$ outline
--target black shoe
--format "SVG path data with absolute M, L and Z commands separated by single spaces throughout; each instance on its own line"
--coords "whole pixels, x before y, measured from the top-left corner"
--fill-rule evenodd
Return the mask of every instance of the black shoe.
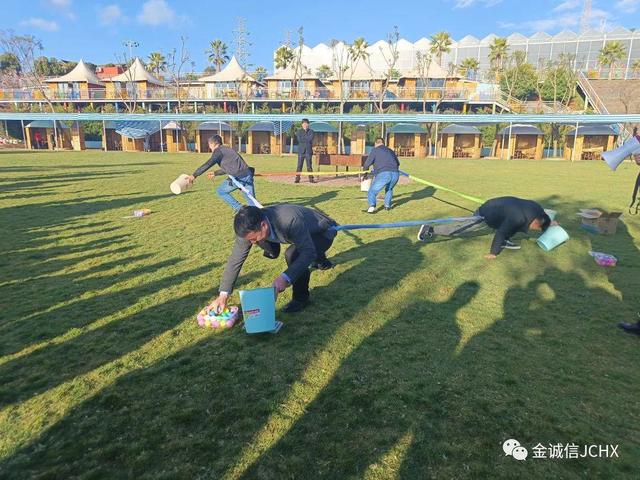
M 309 182 L 312 183 L 316 183 L 316 182 L 313 176 L 312 176 L 310 177 L 309 178 Z
M 312 268 L 320 270 L 327 270 L 332 268 L 333 266 L 332 262 L 327 259 L 324 260 L 320 262 L 315 262 L 311 264 L 311 268 Z
M 434 236 L 434 228 L 430 225 L 422 225 L 419 230 L 418 235 L 417 237 L 419 241 L 423 241 L 423 242 L 433 238 Z
M 295 184 L 296 182 L 296 184 L 300 182 L 300 177 L 298 176 L 297 175 L 294 181 Z
M 390 206 L 386 206 L 383 208 L 387 211 L 389 211 L 393 208 Z
M 288 303 L 285 307 L 283 307 L 282 311 L 286 313 L 294 313 L 298 312 L 302 310 L 307 306 L 309 302 L 307 301 L 304 302 L 296 300 L 292 300 L 292 301 Z
M 506 240 L 504 244 L 503 243 L 502 248 L 507 249 L 513 250 L 517 250 L 521 249 L 521 246 L 508 240 Z
M 630 323 L 622 322 L 618 324 L 618 327 L 624 331 L 631 334 L 640 335 L 640 322 L 634 323 L 635 324 Z

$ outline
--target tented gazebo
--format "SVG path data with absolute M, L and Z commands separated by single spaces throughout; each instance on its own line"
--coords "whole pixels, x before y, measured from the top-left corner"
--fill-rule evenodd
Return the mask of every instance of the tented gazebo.
M 239 96 L 249 96 L 255 88 L 261 85 L 257 80 L 245 71 L 234 56 L 233 56 L 225 68 L 215 74 L 202 77 L 197 80 L 202 82 L 206 85 L 207 98 L 235 98 Z
M 134 121 L 115 121 L 116 133 L 121 136 L 122 151 L 132 151 L 136 152 L 147 151 L 162 151 L 167 148 L 161 135 L 161 129 L 167 122 L 162 123 L 155 121 L 147 121 L 138 120 Z
M 517 159 L 533 159 L 538 160 L 542 159 L 544 142 L 544 134 L 540 129 L 532 125 L 522 124 L 514 124 L 504 128 L 498 132 L 494 144 L 496 156 L 502 159 L 514 158 Z
M 398 156 L 413 157 L 422 157 L 426 155 L 425 144 L 426 146 L 426 132 L 423 128 L 416 124 L 403 123 L 399 123 L 388 129 L 387 134 L 387 146 L 391 149 L 395 151 Z
M 169 121 L 162 127 L 164 142 L 164 150 L 170 153 L 181 152 L 187 152 L 187 145 L 183 130 L 177 122 L 173 121 Z
M 80 60 L 76 66 L 70 72 L 65 75 L 47 80 L 52 97 L 64 99 L 85 99 L 104 98 L 105 90 L 105 85 L 103 81 L 99 79 L 93 71 L 87 66 L 83 60 Z
M 312 122 L 309 127 L 314 133 L 313 146 L 314 154 L 337 154 L 338 136 L 338 129 L 330 124 L 325 122 Z
M 196 150 L 201 153 L 209 153 L 208 139 L 215 135 L 220 135 L 223 140 L 223 144 L 227 146 L 234 147 L 233 136 L 233 132 L 229 124 L 224 122 L 210 121 L 199 124 L 196 130 Z
M 259 122 L 251 126 L 248 130 L 247 152 L 254 154 L 281 154 L 280 136 L 276 134 L 276 127 L 274 122 L 270 121 L 263 122 Z
M 441 130 L 439 135 L 438 146 L 439 156 L 445 158 L 480 158 L 481 154 L 481 133 L 479 129 L 473 126 L 465 125 L 451 124 Z
M 102 136 L 102 149 L 105 151 L 118 151 L 122 150 L 122 139 L 120 135 L 116 131 L 117 127 L 115 121 L 108 120 L 104 122 Z
M 166 86 L 165 82 L 160 80 L 146 70 L 139 58 L 136 58 L 130 67 L 124 72 L 105 81 L 107 94 L 109 98 L 132 98 L 145 99 L 153 97 L 153 91 Z
M 567 132 L 564 153 L 564 158 L 568 160 L 602 160 L 601 154 L 605 151 L 613 149 L 618 135 L 617 131 L 612 125 L 586 125 L 578 127 L 577 132 L 575 128 Z M 575 153 L 574 150 L 574 141 L 575 143 Z
M 46 149 L 53 150 L 55 146 L 60 149 L 71 149 L 72 147 L 70 128 L 58 120 L 55 128 L 52 120 L 36 120 L 25 126 L 26 144 L 28 149 Z M 57 139 L 53 140 L 55 136 L 54 131 L 57 131 Z

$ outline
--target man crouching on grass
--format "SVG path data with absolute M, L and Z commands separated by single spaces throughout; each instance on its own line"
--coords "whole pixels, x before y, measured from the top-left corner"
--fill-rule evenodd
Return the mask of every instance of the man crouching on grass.
M 437 226 L 424 225 L 419 229 L 418 240 L 424 241 L 437 235 L 444 235 L 451 236 L 480 227 L 483 223 L 496 231 L 494 236 L 489 253 L 485 255 L 485 259 L 494 259 L 505 249 L 517 250 L 521 247 L 510 240 L 516 233 L 521 232 L 526 233 L 530 230 L 540 230 L 544 232 L 552 223 L 551 219 L 540 205 L 534 201 L 511 197 L 499 197 L 487 201 L 474 213 L 474 217 L 464 224 L 447 225 Z
M 277 204 L 261 209 L 254 206 L 244 206 L 235 214 L 234 227 L 236 238 L 232 252 L 227 262 L 221 281 L 219 297 L 210 305 L 215 312 L 223 310 L 243 265 L 251 249 L 254 244 L 263 245 L 290 244 L 285 253 L 285 257 L 288 268 L 272 282 L 277 295 L 292 285 L 293 299 L 284 307 L 283 311 L 289 313 L 297 312 L 305 308 L 309 301 L 310 266 L 325 271 L 333 266 L 326 256 L 326 251 L 330 248 L 337 233 L 332 227 L 337 225 L 336 221 L 316 210 L 291 204 Z M 276 258 L 280 248 L 272 249 L 276 254 L 268 258 Z

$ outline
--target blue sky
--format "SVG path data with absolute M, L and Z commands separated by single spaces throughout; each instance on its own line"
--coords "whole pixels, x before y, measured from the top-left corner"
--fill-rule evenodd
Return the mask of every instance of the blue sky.
M 18 33 L 31 33 L 43 41 L 45 55 L 72 60 L 84 59 L 96 63 L 114 62 L 124 49 L 122 42 L 131 38 L 141 44 L 134 52 L 145 58 L 152 50 L 167 52 L 180 45 L 180 36 L 188 36 L 187 44 L 199 72 L 207 65 L 204 53 L 209 41 L 218 38 L 228 43 L 233 52 L 233 32 L 238 17 L 245 17 L 252 44 L 250 63 L 272 69 L 272 51 L 285 39 L 288 30 L 293 40 L 297 38 L 296 29 L 304 27 L 305 43 L 312 46 L 320 42 L 328 43 L 332 38 L 348 41 L 362 35 L 370 44 L 385 37 L 396 24 L 402 37 L 412 42 L 444 29 L 457 39 L 469 34 L 481 38 L 490 33 L 505 35 L 517 31 L 527 35 L 539 30 L 555 33 L 566 28 L 578 30 L 584 0 L 455 0 L 354 1 L 336 0 L 286 2 L 276 2 L 248 0 L 222 1 L 192 0 L 113 0 L 95 1 L 73 0 L 3 0 L 2 29 L 11 29 Z M 615 27 L 640 28 L 640 0 L 592 0 L 592 25 L 599 29 L 604 23 L 606 30 Z

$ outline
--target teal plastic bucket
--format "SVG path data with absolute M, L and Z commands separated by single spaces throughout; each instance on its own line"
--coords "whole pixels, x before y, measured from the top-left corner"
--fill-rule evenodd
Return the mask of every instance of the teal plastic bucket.
M 275 307 L 275 292 L 273 287 L 248 290 L 240 290 L 239 293 L 243 313 L 245 329 L 247 333 L 256 333 L 271 332 L 276 330 Z
M 569 235 L 563 228 L 558 225 L 553 225 L 548 228 L 537 240 L 538 245 L 546 252 L 550 251 L 565 242 L 569 239 Z
M 551 221 L 554 221 L 557 214 L 558 213 L 554 210 L 550 209 L 544 209 L 545 212 L 549 217 Z

